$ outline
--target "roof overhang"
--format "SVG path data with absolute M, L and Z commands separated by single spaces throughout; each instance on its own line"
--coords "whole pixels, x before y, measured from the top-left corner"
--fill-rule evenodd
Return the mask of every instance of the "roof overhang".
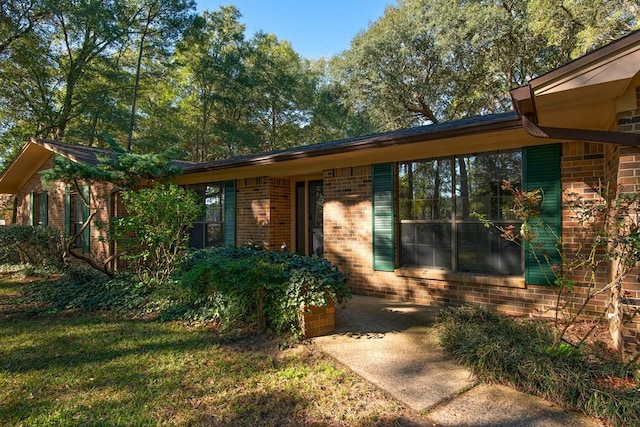
M 301 147 L 297 149 L 251 156 L 243 161 L 232 160 L 215 162 L 186 170 L 175 181 L 181 184 L 197 183 L 209 180 L 238 179 L 264 176 L 281 177 L 316 174 L 329 169 L 358 166 L 395 161 L 408 161 L 427 158 L 442 157 L 457 154 L 469 154 L 493 150 L 507 150 L 516 149 L 526 146 L 542 144 L 540 140 L 526 133 L 517 114 L 513 113 L 499 116 L 499 120 L 488 120 L 468 126 L 454 126 L 444 129 L 436 125 L 425 126 L 422 130 L 411 135 L 400 136 L 394 132 L 360 138 L 335 144 Z
M 25 144 L 15 159 L 10 163 L 8 167 L 0 177 L 0 194 L 17 194 L 18 191 L 42 166 L 54 153 L 51 149 L 39 144 L 33 138 Z
M 608 45 L 537 78 L 530 81 L 528 85 L 512 90 L 511 95 L 515 106 L 520 115 L 541 127 L 606 131 L 615 130 L 616 113 L 620 110 L 620 102 L 640 80 L 640 32 L 635 32 Z

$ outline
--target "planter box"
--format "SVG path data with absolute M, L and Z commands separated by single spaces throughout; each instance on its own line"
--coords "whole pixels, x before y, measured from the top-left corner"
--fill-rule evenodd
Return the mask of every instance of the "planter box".
M 319 307 L 314 306 L 307 309 L 304 313 L 302 328 L 303 336 L 306 338 L 310 338 L 325 335 L 331 333 L 335 330 L 335 308 L 334 304 L 330 304 L 330 305 Z

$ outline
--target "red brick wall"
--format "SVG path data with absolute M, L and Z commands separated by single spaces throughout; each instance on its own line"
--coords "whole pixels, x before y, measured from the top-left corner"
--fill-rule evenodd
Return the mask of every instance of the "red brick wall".
M 370 279 L 373 275 L 371 247 L 372 220 L 371 197 L 371 167 L 367 165 L 358 167 L 327 170 L 323 172 L 324 194 L 324 211 L 323 215 L 324 243 L 324 253 L 326 258 L 339 267 L 341 271 L 349 273 L 349 283 L 353 292 L 364 294 L 375 294 L 384 296 Z
M 367 165 L 358 167 L 324 170 L 324 234 L 325 256 L 349 276 L 349 283 L 352 293 L 408 300 L 431 305 L 457 305 L 462 304 L 483 305 L 500 312 L 518 315 L 539 314 L 552 316 L 556 301 L 556 293 L 551 286 L 525 285 L 523 279 L 491 277 L 478 275 L 441 272 L 425 269 L 398 268 L 393 272 L 373 271 L 371 250 L 372 244 L 371 167 Z M 607 167 L 610 157 L 605 155 L 606 147 L 602 144 L 572 142 L 563 144 L 563 155 L 561 160 L 563 189 L 581 194 L 585 198 L 599 197 L 594 188 L 610 174 Z M 601 295 L 587 305 L 586 310 L 589 314 L 602 313 L 607 300 L 607 295 Z M 563 239 L 570 241 L 575 230 L 570 213 L 564 210 L 563 221 L 567 227 L 563 231 Z M 576 287 L 574 305 L 584 303 L 585 288 Z M 606 268 L 598 273 L 600 282 L 606 283 L 607 274 Z M 583 279 L 576 274 L 576 279 Z M 637 281 L 635 276 L 630 280 Z
M 270 203 L 271 224 L 269 240 L 271 249 L 279 250 L 283 243 L 289 248 L 293 247 L 291 235 L 291 185 L 289 179 L 275 178 L 271 178 L 269 187 Z
M 236 180 L 236 245 L 244 245 L 250 242 L 262 245 L 265 249 L 278 250 L 284 241 L 291 248 L 290 183 L 288 179 L 261 177 L 256 178 Z
M 236 181 L 236 241 L 237 245 L 244 245 L 249 242 L 264 245 L 269 243 L 270 205 L 268 190 L 268 177 L 259 177 L 258 178 L 242 179 Z
M 14 201 L 15 197 L 9 194 L 0 194 L 0 220 L 4 220 L 5 225 L 9 225 L 12 221 Z
M 617 192 L 630 193 L 638 192 L 640 179 L 640 149 L 633 147 L 617 147 L 610 149 L 608 155 L 608 178 L 617 185 Z M 621 132 L 640 133 L 640 86 L 636 90 L 637 109 L 619 113 L 617 117 L 617 130 Z M 626 279 L 623 286 L 627 293 L 623 296 L 636 303 L 628 307 L 638 309 L 640 302 L 640 268 L 636 268 Z M 637 315 L 631 322 L 627 323 L 624 331 L 626 344 L 640 352 L 640 319 Z
M 35 173 L 19 191 L 17 195 L 17 219 L 16 223 L 25 225 L 29 224 L 30 212 L 30 192 L 48 191 L 48 225 L 64 230 L 64 197 L 66 184 L 58 183 L 53 183 L 43 186 L 39 173 Z M 91 186 L 91 212 L 97 212 L 90 225 L 90 250 L 95 259 L 104 260 L 109 254 L 109 245 L 105 240 L 106 230 L 100 228 L 98 224 L 108 224 L 110 219 L 109 202 L 113 186 L 103 184 Z M 46 170 L 52 168 L 53 156 L 38 170 Z
M 594 200 L 601 199 L 601 187 L 606 184 L 606 172 L 605 149 L 604 144 L 581 142 L 565 142 L 562 147 L 561 170 L 562 187 L 565 201 L 579 197 L 585 200 Z M 570 210 L 565 205 L 562 216 L 562 239 L 565 244 L 567 259 L 572 259 L 576 250 L 585 244 L 592 244 L 582 236 L 584 229 L 576 219 L 576 213 Z M 595 272 L 598 283 L 608 283 L 608 266 L 603 266 Z M 585 274 L 590 273 L 582 269 L 567 277 L 581 284 L 585 281 Z M 606 303 L 603 296 L 598 298 L 601 304 Z

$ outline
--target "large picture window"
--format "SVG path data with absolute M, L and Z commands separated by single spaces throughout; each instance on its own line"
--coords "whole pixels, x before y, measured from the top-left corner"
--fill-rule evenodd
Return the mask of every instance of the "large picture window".
M 511 275 L 519 275 L 523 273 L 522 250 L 519 246 L 500 237 L 500 233 L 493 228 L 487 228 L 471 215 L 475 212 L 482 214 L 498 225 L 505 226 L 510 225 L 519 226 L 520 222 L 514 218 L 510 211 L 513 202 L 511 194 L 501 189 L 502 180 L 508 180 L 521 189 L 522 179 L 522 155 L 520 151 L 468 155 L 401 163 L 398 169 L 399 179 L 400 256 L 402 266 L 432 267 L 455 271 Z
M 225 242 L 224 229 L 224 182 L 211 183 L 192 185 L 188 187 L 196 192 L 200 201 L 204 206 L 205 210 L 204 216 L 195 221 L 190 232 L 189 246 L 195 248 L 203 248 L 211 246 L 223 246 Z

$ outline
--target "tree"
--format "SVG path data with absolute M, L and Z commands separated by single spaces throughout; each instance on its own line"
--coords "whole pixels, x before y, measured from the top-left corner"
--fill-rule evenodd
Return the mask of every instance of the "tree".
M 515 1 L 511 0 L 400 0 L 397 5 L 388 7 L 382 17 L 354 39 L 349 49 L 335 63 L 347 92 L 344 101 L 360 112 L 367 110 L 380 130 L 387 130 L 502 111 L 511 107 L 508 91 L 547 71 L 559 66 L 587 48 L 597 47 L 637 27 L 638 3 L 634 0 L 561 2 L 548 0 Z
M 141 0 L 139 4 L 134 5 L 135 10 L 133 22 L 134 29 L 132 33 L 136 35 L 137 52 L 135 66 L 135 70 L 127 146 L 127 150 L 131 152 L 136 121 L 138 96 L 144 59 L 150 59 L 145 57 L 145 52 L 151 51 L 157 54 L 150 56 L 156 62 L 160 62 L 171 53 L 170 47 L 173 40 L 185 27 L 190 17 L 188 12 L 193 9 L 195 4 L 193 0 Z
M 180 173 L 180 169 L 172 165 L 170 159 L 173 153 L 169 151 L 158 154 L 136 154 L 125 151 L 117 146 L 113 146 L 114 151 L 113 155 L 99 156 L 99 162 L 95 165 L 79 162 L 75 162 L 60 156 L 54 157 L 54 168 L 42 172 L 42 179 L 45 184 L 52 182 L 61 182 L 70 185 L 78 196 L 88 213 L 81 226 L 66 240 L 64 258 L 72 256 L 86 262 L 93 267 L 110 275 L 114 274 L 109 265 L 120 254 L 114 254 L 100 265 L 91 255 L 85 255 L 71 250 L 75 242 L 84 232 L 107 202 L 91 192 L 84 192 L 82 187 L 95 188 L 100 185 L 111 184 L 117 189 L 126 191 L 163 182 L 169 178 L 175 176 Z M 152 209 L 147 209 L 148 215 L 153 216 L 157 213 Z M 91 203 L 91 198 L 98 203 Z
M 257 33 L 250 43 L 250 51 L 247 59 L 249 94 L 247 105 L 250 115 L 249 120 L 264 143 L 269 143 L 271 148 L 286 148 L 305 144 L 302 129 L 309 124 L 313 94 L 315 86 L 315 79 L 308 62 L 300 57 L 287 41 L 281 41 L 271 34 Z
M 49 15 L 43 0 L 4 0 L 0 5 L 0 55 L 6 54 L 13 43 L 32 32 L 35 26 Z
M 48 12 L 47 19 L 42 21 L 27 34 L 14 42 L 7 56 L 0 57 L 0 92 L 4 104 L 11 112 L 3 129 L 22 128 L 32 135 L 59 139 L 64 139 L 69 123 L 86 113 L 85 108 L 98 88 L 90 83 L 97 79 L 98 73 L 122 44 L 129 20 L 119 2 L 101 2 L 93 0 L 51 0 L 46 3 Z
M 396 6 L 388 6 L 384 15 L 364 32 L 360 33 L 352 40 L 350 48 L 331 64 L 337 68 L 346 89 L 346 101 L 357 111 L 368 111 L 378 130 L 396 129 L 439 119 L 442 102 L 439 98 L 441 84 L 442 66 L 439 53 L 430 30 L 425 25 L 424 13 L 417 2 L 403 2 Z
M 356 112 L 351 103 L 346 102 L 346 91 L 335 72 L 336 67 L 331 66 L 332 59 L 328 61 L 322 58 L 320 60 L 312 61 L 311 66 L 316 82 L 315 90 L 312 96 L 313 104 L 309 109 L 310 120 L 308 125 L 304 127 L 304 140 L 313 143 L 359 136 L 375 132 L 376 128 L 371 121 L 366 109 Z
M 240 13 L 234 6 L 226 6 L 215 12 L 205 12 L 193 24 L 179 45 L 177 60 L 181 67 L 180 76 L 181 93 L 179 97 L 186 137 L 182 143 L 191 159 L 203 161 L 227 157 L 252 151 L 256 137 L 246 130 L 247 116 L 245 105 L 248 85 L 246 73 L 245 60 L 247 53 L 247 44 L 244 38 L 244 27 L 239 21 Z
M 171 277 L 178 264 L 180 257 L 187 249 L 189 237 L 188 230 L 196 219 L 202 215 L 203 206 L 199 204 L 197 195 L 193 192 L 172 184 L 161 184 L 137 190 L 125 190 L 122 194 L 124 204 L 127 210 L 127 216 L 116 220 L 114 237 L 117 242 L 123 258 L 131 263 L 142 283 L 151 284 L 161 284 Z
M 637 0 L 579 0 L 567 1 L 545 0 L 529 0 L 528 5 L 530 20 L 528 26 L 533 32 L 544 37 L 548 44 L 555 47 L 560 51 L 566 52 L 568 58 L 574 59 L 585 54 L 594 49 L 611 42 L 639 28 L 640 4 Z

